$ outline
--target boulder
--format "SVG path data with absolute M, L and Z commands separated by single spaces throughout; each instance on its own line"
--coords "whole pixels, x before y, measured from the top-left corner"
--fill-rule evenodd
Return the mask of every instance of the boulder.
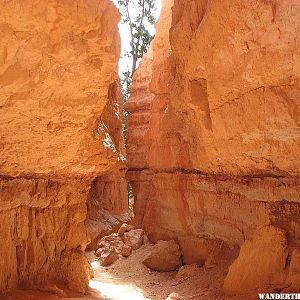
M 96 256 L 100 256 L 97 254 L 101 253 L 102 250 L 106 248 L 114 248 L 118 254 L 119 253 L 120 253 L 124 244 L 122 240 L 118 235 L 118 234 L 113 233 L 113 234 L 103 237 L 98 243 L 96 253 L 95 251 Z
M 143 244 L 144 240 L 144 231 L 141 229 L 135 229 L 124 233 L 124 240 L 125 244 L 129 245 L 132 249 L 132 250 L 136 250 L 140 248 Z
M 128 223 L 123 223 L 119 229 L 118 231 L 118 235 L 121 237 L 123 237 L 124 233 L 127 232 L 128 232 L 134 229 L 134 226 L 132 225 L 126 224 Z
M 180 249 L 178 245 L 173 239 L 169 241 L 158 241 L 156 245 L 152 246 L 152 248 L 147 256 L 143 261 L 143 264 L 152 270 L 165 272 L 169 271 L 173 271 L 177 269 L 182 265 L 181 258 L 181 254 Z
M 122 249 L 121 253 L 123 257 L 127 257 L 131 255 L 132 251 L 132 248 L 128 245 L 125 244 Z
M 118 260 L 119 256 L 115 248 L 109 247 L 111 248 L 105 248 L 105 249 L 101 251 L 99 259 L 101 266 L 108 266 L 112 264 L 117 260 Z
M 230 267 L 223 286 L 225 293 L 230 295 L 241 294 L 256 290 L 262 289 L 267 286 L 281 286 L 285 279 L 285 267 L 288 254 L 286 233 L 282 230 L 268 224 L 267 226 L 259 227 L 255 232 L 251 240 L 246 240 L 241 247 L 239 256 Z
M 224 251 L 226 251 L 223 242 L 219 240 L 206 237 L 201 237 L 201 238 L 190 236 L 179 237 L 179 243 L 182 253 L 183 263 L 188 265 L 195 264 L 201 266 L 205 265 L 205 267 L 210 267 L 216 264 L 219 257 L 222 258 Z
M 97 248 L 98 248 L 95 252 L 95 256 L 99 257 L 99 261 L 102 266 L 106 266 L 110 265 L 115 262 L 118 258 L 122 250 L 124 244 L 122 240 L 118 235 L 119 234 L 111 234 L 111 235 L 103 237 L 98 243 Z

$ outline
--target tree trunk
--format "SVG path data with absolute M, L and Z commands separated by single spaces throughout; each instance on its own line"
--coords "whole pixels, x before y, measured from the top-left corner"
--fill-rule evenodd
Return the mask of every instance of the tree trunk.
M 137 59 L 138 59 L 136 54 L 133 54 L 133 60 L 132 69 L 131 78 L 132 78 L 137 66 Z

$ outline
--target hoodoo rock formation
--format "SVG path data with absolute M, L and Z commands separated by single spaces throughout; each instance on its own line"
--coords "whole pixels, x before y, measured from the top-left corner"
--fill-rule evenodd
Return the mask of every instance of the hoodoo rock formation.
M 140 225 L 142 221 L 143 213 L 139 213 L 145 210 L 145 205 L 146 205 L 149 193 L 148 186 L 148 173 L 149 167 L 147 159 L 147 154 L 149 149 L 149 145 L 146 141 L 146 135 L 148 131 L 151 114 L 150 111 L 150 105 L 153 100 L 153 95 L 149 90 L 149 85 L 151 81 L 152 69 L 152 48 L 144 57 L 139 67 L 134 74 L 133 79 L 134 84 L 131 88 L 131 95 L 128 102 L 126 103 L 125 108 L 130 114 L 127 124 L 127 146 L 126 151 L 127 157 L 127 163 L 131 169 L 127 174 L 128 181 L 134 182 L 134 198 L 135 224 Z
M 89 218 L 97 223 L 96 209 L 100 207 L 110 213 L 121 214 L 127 210 L 127 186 L 123 183 L 125 167 L 122 163 L 123 142 L 121 136 L 122 103 L 119 93 L 117 70 L 120 44 L 118 31 L 119 13 L 110 0 L 68 1 L 26 1 L 11 1 L 0 1 L 0 94 L 0 218 L 1 222 L 0 239 L 0 294 L 16 286 L 37 287 L 55 281 L 59 281 L 80 292 L 85 292 L 91 272 L 83 252 L 90 240 L 86 230 L 87 206 L 95 211 L 87 213 Z
M 176 239 L 183 249 L 198 249 L 197 243 L 205 245 L 203 238 L 225 241 L 228 245 L 241 246 L 248 239 L 239 259 L 251 264 L 251 258 L 246 258 L 248 250 L 257 245 L 265 245 L 262 241 L 250 242 L 256 227 L 269 223 L 286 234 L 288 252 L 280 257 L 286 259 L 286 264 L 282 265 L 282 260 L 275 260 L 279 265 L 271 267 L 271 271 L 278 269 L 287 273 L 292 249 L 300 247 L 300 45 L 300 1 L 243 1 L 239 0 L 213 1 L 200 0 L 174 1 L 166 0 L 153 44 L 153 54 L 152 69 L 143 63 L 134 78 L 132 96 L 129 101 L 131 114 L 128 124 L 128 178 L 134 187 L 136 223 L 144 229 L 152 242 L 162 239 Z M 234 294 L 257 288 L 257 280 L 240 287 L 234 286 L 239 274 L 232 275 L 226 282 L 226 292 Z M 139 72 L 148 72 L 142 75 L 148 80 L 141 83 Z M 269 276 L 266 263 L 264 278 Z M 233 267 L 232 271 L 243 272 L 237 267 Z M 256 248 L 252 253 L 260 253 Z

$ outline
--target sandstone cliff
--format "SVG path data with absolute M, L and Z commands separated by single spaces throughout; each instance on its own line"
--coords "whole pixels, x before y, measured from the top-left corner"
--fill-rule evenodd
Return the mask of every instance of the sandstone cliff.
M 86 219 L 87 209 L 86 203 L 93 178 L 104 176 L 109 171 L 122 169 L 120 150 L 123 146 L 120 140 L 122 109 L 118 96 L 117 71 L 120 45 L 117 26 L 119 19 L 119 12 L 109 0 L 69 1 L 50 0 L 46 1 L 0 1 L 0 93 L 0 217 L 2 224 L 0 232 L 1 241 L 0 252 L 0 293 L 17 286 L 37 287 L 51 281 L 61 281 L 73 289 L 84 292 L 87 287 L 90 271 L 83 253 L 89 240 L 84 223 Z M 119 196 L 119 201 L 126 201 L 126 187 L 121 189 L 124 196 Z M 126 209 L 124 202 L 118 206 Z
M 172 12 L 172 1 L 165 0 L 162 16 L 157 26 L 157 34 L 153 47 L 152 79 L 149 88 L 154 97 L 150 106 L 150 117 L 147 132 L 142 134 L 146 145 L 142 164 L 130 161 L 128 176 L 134 187 L 135 199 L 140 203 L 135 209 L 137 223 L 141 224 L 152 240 L 177 238 L 182 246 L 193 245 L 204 236 L 225 241 L 232 245 L 242 245 L 246 239 L 250 239 L 257 225 L 269 222 L 285 231 L 289 247 L 300 247 L 300 125 L 299 121 L 300 111 L 299 58 L 300 6 L 298 1 L 240 1 L 175 0 Z M 138 128 L 129 122 L 128 135 L 139 136 Z

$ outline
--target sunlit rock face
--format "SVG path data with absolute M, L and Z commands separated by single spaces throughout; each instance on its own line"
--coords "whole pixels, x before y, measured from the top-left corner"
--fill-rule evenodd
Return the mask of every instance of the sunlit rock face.
M 143 58 L 138 69 L 135 72 L 133 78 L 133 84 L 131 88 L 131 96 L 126 104 L 125 109 L 130 113 L 127 123 L 127 142 L 126 153 L 127 163 L 131 170 L 126 176 L 129 182 L 134 182 L 135 196 L 134 202 L 135 224 L 139 226 L 143 215 L 144 206 L 147 200 L 149 192 L 147 188 L 148 181 L 147 178 L 147 171 L 149 168 L 147 157 L 149 150 L 149 143 L 147 140 L 147 136 L 151 114 L 150 106 L 153 100 L 154 96 L 150 91 L 149 87 L 152 76 L 153 52 L 151 47 L 147 53 Z M 136 191 L 141 188 L 141 193 Z M 146 169 L 146 174 L 142 171 Z
M 148 144 L 142 164 L 129 162 L 128 176 L 134 186 L 135 199 L 140 202 L 136 210 L 137 221 L 145 229 L 150 239 L 155 240 L 167 238 L 200 237 L 204 235 L 223 240 L 234 245 L 240 245 L 251 236 L 258 224 L 270 221 L 274 225 L 286 231 L 289 245 L 300 246 L 300 118 L 300 87 L 299 83 L 300 67 L 299 35 L 300 25 L 300 3 L 296 1 L 248 1 L 246 6 L 244 1 L 238 0 L 231 1 L 175 0 L 172 12 L 172 1 L 165 0 L 163 13 L 157 25 L 157 34 L 153 46 L 152 78 L 149 87 L 154 96 L 150 106 L 150 119 L 144 140 Z M 136 127 L 130 125 L 131 136 L 135 135 Z
M 150 197 L 150 194 L 154 192 L 150 183 L 153 175 L 153 171 L 149 157 L 152 145 L 161 141 L 159 136 L 162 132 L 160 128 L 160 120 L 164 113 L 166 106 L 169 101 L 169 81 L 172 80 L 171 73 L 170 55 L 171 51 L 169 40 L 169 29 L 171 26 L 171 8 L 174 1 L 165 1 L 163 4 L 161 15 L 156 27 L 156 36 L 149 51 L 134 74 L 130 97 L 126 107 L 130 114 L 127 127 L 127 162 L 129 169 L 127 173 L 127 177 L 134 187 L 134 198 L 135 225 L 141 226 Z M 155 132 L 155 136 L 151 136 L 151 132 Z
M 87 199 L 87 206 L 88 210 L 87 219 L 85 223 L 91 241 L 86 250 L 95 250 L 98 240 L 105 235 L 117 230 L 120 225 L 130 220 L 131 216 L 128 207 L 128 200 L 127 181 L 125 178 L 126 169 L 125 160 L 125 147 L 122 129 L 123 107 L 123 98 L 121 94 L 121 89 L 119 83 L 115 82 L 109 86 L 108 93 L 108 100 L 99 120 L 99 126 L 98 131 L 103 137 L 103 144 L 105 148 L 111 150 L 107 153 L 112 157 L 108 158 L 113 162 L 107 171 L 99 173 L 97 177 L 92 181 L 90 190 Z M 115 156 L 118 156 L 117 161 Z
M 150 92 L 149 87 L 152 76 L 153 54 L 152 48 L 150 48 L 143 58 L 138 69 L 134 72 L 133 81 L 134 83 L 130 90 L 131 95 L 125 106 L 126 111 L 128 111 L 130 115 L 127 122 L 127 146 L 126 151 L 127 157 L 127 161 L 131 168 L 139 169 L 148 168 L 147 153 L 149 146 L 146 139 L 146 134 L 149 128 L 149 123 L 151 114 L 150 110 L 150 106 L 153 100 L 154 95 Z
M 110 0 L 45 1 L 0 1 L 0 95 L 0 218 L 2 223 L 0 231 L 1 244 L 0 249 L 0 293 L 18 286 L 38 287 L 42 282 L 61 281 L 65 283 L 72 289 L 82 292 L 86 290 L 90 272 L 82 254 L 89 240 L 84 223 L 87 212 L 86 203 L 92 180 L 110 171 L 124 168 L 121 164 L 122 156 L 119 150 L 123 148 L 121 137 L 121 126 L 122 110 L 118 93 L 117 74 L 120 44 L 118 30 L 119 13 Z

